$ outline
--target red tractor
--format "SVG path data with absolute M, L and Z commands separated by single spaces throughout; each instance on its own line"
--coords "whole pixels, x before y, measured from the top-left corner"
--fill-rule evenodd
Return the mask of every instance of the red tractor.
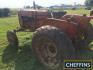
M 34 32 L 31 44 L 32 45 L 32 49 L 39 61 L 49 68 L 52 69 L 57 69 L 57 70 L 61 68 L 63 63 L 63 60 L 66 59 L 75 59 L 76 57 L 76 51 L 83 48 L 89 48 L 83 45 L 89 44 L 92 38 L 91 38 L 93 34 L 92 33 L 92 24 L 91 26 L 90 21 L 93 17 L 92 16 L 80 15 L 65 15 L 66 13 L 65 11 L 63 16 L 62 12 L 50 12 L 47 10 L 29 10 L 25 9 L 18 12 L 20 27 L 18 30 L 8 31 L 7 33 L 7 37 L 10 45 L 14 46 L 16 45 L 17 47 L 18 43 L 18 40 L 16 34 L 16 32 L 23 31 L 27 31 Z M 93 15 L 93 12 L 90 14 Z

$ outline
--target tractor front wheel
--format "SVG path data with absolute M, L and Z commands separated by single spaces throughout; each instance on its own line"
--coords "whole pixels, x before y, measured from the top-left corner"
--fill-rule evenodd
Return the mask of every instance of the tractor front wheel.
M 15 32 L 13 31 L 7 31 L 7 38 L 9 45 L 9 46 L 18 47 L 18 39 Z
M 63 33 L 65 32 L 63 32 L 57 28 L 52 26 L 44 26 L 39 28 L 35 31 L 35 32 L 32 39 L 32 49 L 39 61 L 47 67 L 47 68 L 55 70 L 63 70 L 63 64 L 64 60 L 69 59 L 74 59 L 75 57 L 75 50 L 71 42 L 68 37 Z

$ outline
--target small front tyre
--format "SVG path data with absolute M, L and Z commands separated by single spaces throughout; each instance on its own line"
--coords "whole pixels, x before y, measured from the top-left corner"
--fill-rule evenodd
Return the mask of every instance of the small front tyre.
M 9 45 L 9 46 L 18 47 L 18 39 L 16 33 L 13 31 L 7 31 L 7 38 Z

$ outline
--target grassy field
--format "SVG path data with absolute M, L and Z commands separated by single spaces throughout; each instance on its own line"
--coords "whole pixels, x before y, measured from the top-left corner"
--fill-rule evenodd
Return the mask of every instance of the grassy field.
M 17 51 L 18 50 L 14 50 L 14 48 L 9 47 L 8 44 L 6 37 L 6 33 L 8 30 L 12 30 L 17 28 L 15 27 L 19 27 L 18 22 L 18 17 L 16 16 L 11 16 L 13 17 L 1 18 L 0 19 L 0 70 L 37 70 L 37 66 L 38 68 L 38 70 L 43 70 L 43 67 L 40 67 L 40 65 L 36 59 L 34 57 L 32 53 L 30 48 L 31 46 L 31 41 L 32 33 L 24 32 L 17 33 L 18 39 L 19 37 L 19 43 L 20 41 L 19 46 L 19 50 Z
M 18 17 L 16 16 L 11 16 L 13 17 L 1 18 L 0 19 L 0 70 L 45 70 L 44 67 L 41 66 L 43 65 L 39 64 L 39 63 L 35 58 L 32 53 L 31 46 L 31 41 L 32 33 L 24 32 L 17 33 L 18 39 L 19 37 L 19 43 L 20 41 L 19 46 L 19 50 L 17 51 L 13 49 L 15 48 L 10 48 L 8 45 L 7 39 L 6 38 L 6 34 L 7 30 L 17 29 L 15 28 L 18 27 L 19 27 L 18 21 Z M 89 11 L 87 10 L 65 10 L 69 13 L 67 14 L 83 14 L 81 13 L 88 14 L 89 16 Z M 88 51 L 84 51 L 80 54 L 85 55 L 89 55 L 93 57 L 93 52 Z
M 68 14 L 81 14 L 79 15 L 85 14 L 89 15 L 90 10 L 89 12 L 89 10 L 80 9 L 78 10 L 66 10 Z

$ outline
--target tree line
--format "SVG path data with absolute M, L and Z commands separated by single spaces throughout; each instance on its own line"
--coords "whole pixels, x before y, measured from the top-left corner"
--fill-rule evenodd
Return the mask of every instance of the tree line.
M 1 8 L 0 11 L 0 17 L 6 17 L 10 16 L 10 9 L 6 8 Z
M 86 7 L 90 9 L 93 8 L 93 0 L 85 0 L 85 5 L 88 6 Z

